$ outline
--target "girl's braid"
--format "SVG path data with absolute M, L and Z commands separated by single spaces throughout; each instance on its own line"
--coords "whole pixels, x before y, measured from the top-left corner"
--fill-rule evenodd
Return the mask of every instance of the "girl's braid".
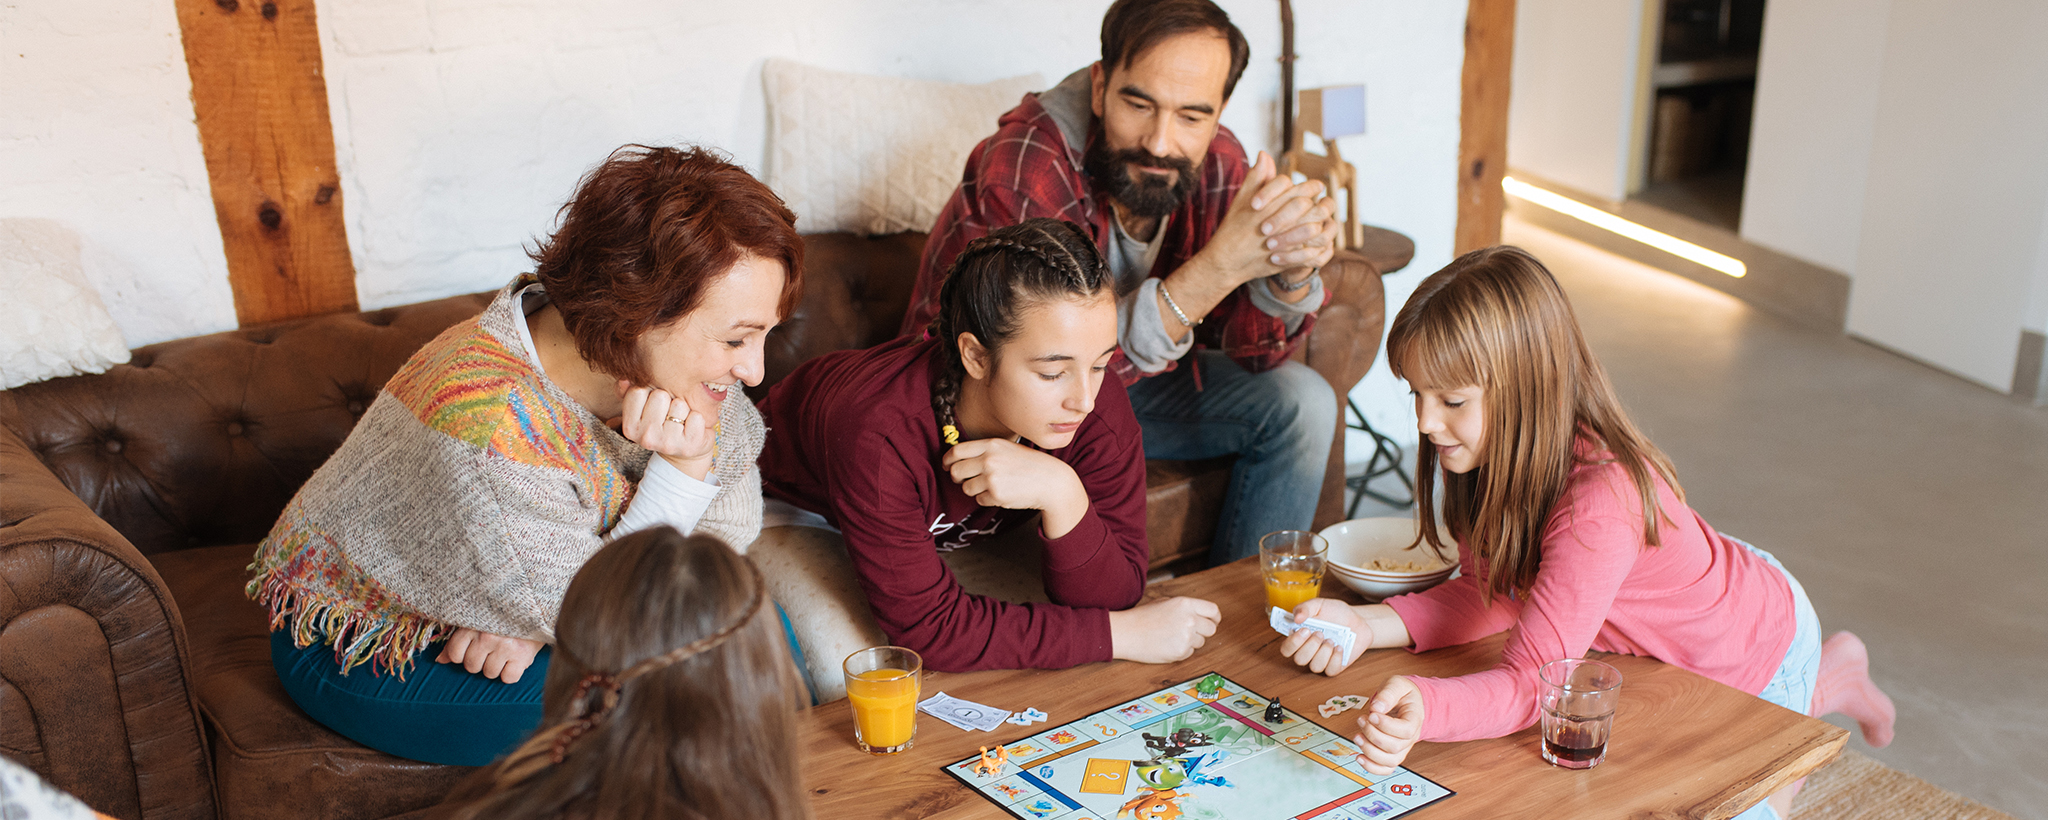
M 1094 292 L 1101 285 L 1101 260 L 1093 254 L 1093 244 L 1077 226 L 1040 217 L 988 234 L 969 243 L 955 259 L 939 295 L 940 308 L 928 329 L 929 336 L 939 339 L 942 347 L 942 366 L 932 385 L 932 405 L 947 445 L 959 444 L 955 412 L 964 373 L 955 338 L 962 329 L 953 327 L 948 307 L 969 297 L 958 290 L 992 285 L 1008 291 L 1020 284 L 1038 285 L 1027 278 L 1022 282 L 1001 281 L 992 283 L 980 280 L 1012 274 L 1010 265 L 979 263 L 981 257 L 999 254 L 1032 258 L 1063 281 L 1032 288 L 1085 294 Z M 1074 248 L 1085 247 L 1089 252 L 1085 260 Z

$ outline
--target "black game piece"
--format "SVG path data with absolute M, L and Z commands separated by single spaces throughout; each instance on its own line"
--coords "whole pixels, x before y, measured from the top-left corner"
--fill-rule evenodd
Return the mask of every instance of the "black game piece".
M 1189 728 L 1180 728 L 1165 738 L 1149 733 L 1143 733 L 1142 737 L 1153 755 L 1154 759 L 1178 759 L 1186 757 L 1193 748 L 1212 745 L 1213 738 Z
M 1277 697 L 1270 701 L 1263 715 L 1263 721 L 1270 723 L 1277 724 L 1284 721 L 1284 717 L 1280 700 Z

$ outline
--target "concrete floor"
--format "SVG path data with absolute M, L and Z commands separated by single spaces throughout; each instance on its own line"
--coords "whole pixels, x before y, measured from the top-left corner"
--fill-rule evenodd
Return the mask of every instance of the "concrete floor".
M 2026 820 L 2048 820 L 2048 409 L 2036 408 L 1846 336 L 1800 328 L 1724 294 L 1510 218 L 1504 238 L 1544 259 L 1571 295 L 1580 321 L 1635 420 L 1675 462 L 1692 506 L 1718 528 L 1770 550 L 1801 580 L 1827 631 L 1853 630 L 1869 644 L 1873 677 L 1898 706 L 1897 740 L 1887 748 L 1871 750 L 1841 715 L 1831 720 L 1852 730 L 1850 749 Z M 1387 513 L 1368 499 L 1359 515 Z

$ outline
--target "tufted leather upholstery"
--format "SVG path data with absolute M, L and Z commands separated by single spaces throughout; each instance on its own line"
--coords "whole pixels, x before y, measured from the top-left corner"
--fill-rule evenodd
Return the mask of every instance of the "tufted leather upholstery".
M 146 346 L 106 374 L 48 381 L 0 393 L 0 681 L 0 750 L 116 817 L 380 817 L 431 802 L 465 770 L 411 763 L 363 748 L 312 723 L 292 704 L 271 670 L 264 614 L 239 591 L 254 547 L 301 484 L 339 445 L 385 380 L 422 344 L 448 326 L 483 309 L 488 293 L 371 312 L 327 316 Z
M 388 377 L 419 346 L 452 323 L 480 311 L 489 301 L 487 293 L 364 313 L 333 315 L 151 345 L 133 351 L 131 362 L 99 375 L 54 380 L 0 393 L 0 422 L 17 431 L 42 463 L 146 556 L 177 549 L 260 541 L 299 485 L 336 449 Z
M 122 817 L 205 818 L 214 816 L 211 774 L 186 660 L 189 654 L 176 602 L 149 562 L 50 473 L 11 429 L 0 429 L 0 588 L 0 751 L 36 770 L 101 811 Z
M 798 306 L 772 333 L 767 345 L 764 381 L 747 392 L 757 400 L 766 390 L 806 360 L 822 353 L 875 346 L 892 338 L 907 309 L 917 267 L 927 238 L 923 233 L 902 233 L 869 238 L 843 233 L 806 235 L 804 294 Z
M 0 749 L 107 814 L 124 818 L 386 817 L 438 800 L 466 770 L 412 763 L 361 747 L 308 720 L 288 698 L 271 670 L 263 612 L 240 593 L 252 551 L 296 490 L 339 445 L 387 378 L 424 342 L 488 304 L 488 293 L 368 312 L 327 316 L 149 345 L 106 374 L 65 378 L 0 392 Z M 819 352 L 877 344 L 891 336 L 906 306 L 923 234 L 807 236 L 807 293 L 795 313 L 771 336 L 766 366 L 769 383 Z M 1324 270 L 1333 298 L 1300 356 L 1344 394 L 1376 356 L 1383 311 L 1377 271 L 1361 259 Z M 1226 460 L 1148 464 L 1148 524 L 1156 568 L 1205 554 L 1230 463 Z M 1320 518 L 1332 519 L 1341 499 L 1341 468 L 1327 481 Z M 1342 464 L 1341 436 L 1331 464 Z

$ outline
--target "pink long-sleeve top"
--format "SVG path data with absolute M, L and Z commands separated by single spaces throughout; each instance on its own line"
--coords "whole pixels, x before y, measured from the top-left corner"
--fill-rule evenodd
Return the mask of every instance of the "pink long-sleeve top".
M 1538 573 L 1529 593 L 1482 603 L 1487 567 L 1467 550 L 1461 558 L 1461 576 L 1431 589 L 1386 600 L 1410 631 L 1416 653 L 1467 642 L 1512 629 L 1499 665 L 1482 672 L 1451 678 L 1415 678 L 1424 703 L 1423 741 L 1455 741 L 1505 736 L 1538 721 L 1538 669 L 1551 660 L 1582 657 L 1589 649 L 1653 657 L 1755 695 L 1769 683 L 1795 635 L 1794 604 L 1786 577 L 1763 559 L 1713 529 L 1651 471 L 1665 518 L 1660 524 L 1661 547 L 1646 544 L 1639 495 L 1623 467 L 1598 452 L 1599 463 L 1578 465 L 1544 529 Z

